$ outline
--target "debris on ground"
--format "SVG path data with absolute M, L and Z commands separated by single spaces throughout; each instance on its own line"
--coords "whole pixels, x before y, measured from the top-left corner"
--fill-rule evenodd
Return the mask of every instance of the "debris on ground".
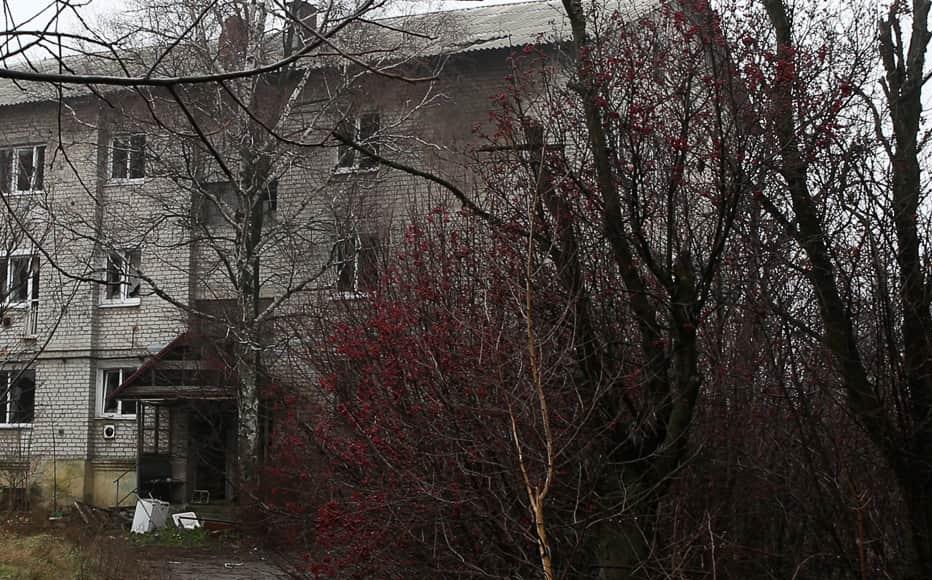
M 192 511 L 187 512 L 182 512 L 173 514 L 172 517 L 175 526 L 188 530 L 192 530 L 201 527 L 201 522 L 196 513 Z
M 140 498 L 137 502 L 131 529 L 133 533 L 145 534 L 155 530 L 165 528 L 170 508 L 170 503 L 155 499 L 146 499 Z

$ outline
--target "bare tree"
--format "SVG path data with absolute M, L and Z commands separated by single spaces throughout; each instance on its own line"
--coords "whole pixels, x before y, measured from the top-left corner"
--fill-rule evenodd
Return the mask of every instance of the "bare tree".
M 431 65 L 420 70 L 406 64 L 418 50 L 396 51 L 412 37 L 402 27 L 380 26 L 362 18 L 386 5 L 372 0 L 353 5 L 268 2 L 213 2 L 143 2 L 105 34 L 87 27 L 81 34 L 63 33 L 50 26 L 36 31 L 23 24 L 8 29 L 5 62 L 18 57 L 17 66 L 0 68 L 0 78 L 13 79 L 28 91 L 57 93 L 60 99 L 94 96 L 100 105 L 85 119 L 63 100 L 61 112 L 97 129 L 102 189 L 88 184 L 84 193 L 94 208 L 51 200 L 46 207 L 62 237 L 94 251 L 71 262 L 51 250 L 44 255 L 56 271 L 75 280 L 101 284 L 105 299 L 129 304 L 150 293 L 226 340 L 224 350 L 236 386 L 239 484 L 252 490 L 262 447 L 259 390 L 269 379 L 268 368 L 290 338 L 272 333 L 275 321 L 314 290 L 334 285 L 334 262 L 360 250 L 359 244 L 334 246 L 336 236 L 358 243 L 359 233 L 345 233 L 361 215 L 345 197 L 336 200 L 332 194 L 333 168 L 346 169 L 346 190 L 360 168 L 351 151 L 339 150 L 332 134 L 349 132 L 372 151 L 391 127 L 359 107 L 352 96 L 371 76 L 403 83 L 434 78 Z M 428 82 L 407 112 L 399 112 L 395 122 L 431 100 Z M 422 31 L 417 36 L 423 45 L 436 38 Z
M 926 76 L 924 56 L 928 41 L 928 2 L 892 3 L 886 16 L 880 17 L 873 59 L 864 58 L 864 37 L 851 29 L 842 39 L 856 50 L 849 50 L 844 72 L 815 58 L 822 49 L 805 34 L 810 23 L 794 19 L 786 2 L 768 1 L 763 4 L 772 27 L 776 74 L 764 97 L 771 109 L 777 157 L 776 169 L 782 179 L 769 210 L 805 253 L 807 278 L 819 309 L 817 332 L 823 346 L 831 353 L 849 409 L 894 473 L 899 493 L 908 512 L 913 548 L 909 577 L 924 577 L 930 575 L 929 456 L 929 316 L 925 258 L 923 252 L 928 217 L 923 210 L 921 112 L 921 95 Z M 881 99 L 877 99 L 867 76 L 878 60 L 884 71 Z M 870 162 L 873 155 L 886 156 L 882 167 Z M 852 250 L 869 258 L 849 262 Z M 841 32 L 842 21 L 836 20 L 827 26 Z M 813 100 L 820 93 L 831 97 L 822 103 Z
M 547 47 L 514 65 L 511 88 L 500 96 L 495 125 L 478 151 L 474 169 L 482 178 L 475 194 L 458 187 L 450 180 L 342 140 L 380 162 L 429 179 L 487 225 L 491 237 L 509 240 L 486 260 L 511 264 L 512 279 L 465 269 L 461 276 L 489 276 L 524 305 L 523 363 L 499 381 L 505 401 L 517 399 L 510 385 L 523 385 L 523 415 L 504 430 L 511 435 L 510 451 L 503 451 L 491 437 L 474 436 L 489 445 L 473 453 L 491 455 L 521 475 L 517 481 L 496 470 L 485 499 L 469 498 L 478 505 L 502 505 L 491 518 L 510 559 L 545 577 L 572 577 L 596 569 L 603 578 L 649 577 L 663 570 L 663 539 L 656 524 L 662 500 L 688 459 L 689 433 L 703 381 L 702 334 L 722 260 L 730 247 L 734 220 L 756 178 L 743 156 L 755 148 L 755 137 L 738 120 L 744 111 L 744 94 L 729 81 L 732 72 L 711 14 L 695 5 L 688 12 L 671 3 L 643 13 L 566 3 L 573 34 L 572 55 L 556 55 Z M 394 405 L 370 404 L 365 399 L 346 403 L 351 426 L 363 449 L 393 444 L 381 427 L 397 424 Z M 447 498 L 406 488 L 412 494 L 400 508 L 410 518 L 427 513 L 412 529 L 442 529 L 447 523 L 431 500 Z M 509 574 L 491 556 L 486 562 L 455 541 L 460 535 L 450 532 L 443 535 L 450 553 L 478 572 L 497 577 Z M 437 388 L 455 393 L 464 381 L 456 369 L 438 366 Z M 365 385 L 389 379 L 375 362 L 351 375 Z M 379 325 L 369 320 L 358 340 L 392 344 Z M 517 500 L 536 526 L 528 532 L 511 510 Z M 432 352 L 432 317 L 424 319 L 422 352 Z M 398 465 L 387 455 L 365 456 L 394 474 Z M 430 467 L 404 463 L 413 482 L 431 478 L 417 470 Z M 402 392 L 420 384 L 416 377 L 393 377 Z M 490 343 L 489 356 L 504 355 L 508 339 Z M 489 414 L 476 433 L 502 418 L 480 407 L 475 412 Z M 531 542 L 522 548 L 509 535 L 527 532 Z M 403 367 L 405 352 L 380 355 Z M 483 304 L 481 284 L 465 304 Z M 510 307 L 485 301 L 498 318 Z M 447 265 L 455 269 L 455 253 L 436 257 Z M 437 434 L 438 440 L 455 440 L 454 434 Z M 494 373 L 497 364 L 478 369 Z

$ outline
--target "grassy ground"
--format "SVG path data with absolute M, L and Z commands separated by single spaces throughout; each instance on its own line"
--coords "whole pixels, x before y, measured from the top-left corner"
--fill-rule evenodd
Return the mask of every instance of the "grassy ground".
M 4 529 L 0 534 L 0 580 L 43 580 L 50 579 L 103 580 L 114 576 L 102 574 L 101 566 L 102 562 L 84 548 L 75 544 L 66 538 L 50 532 L 43 532 L 30 534 Z
M 146 535 L 134 535 L 118 525 L 99 526 L 86 524 L 73 515 L 55 523 L 44 521 L 27 523 L 0 520 L 0 580 L 159 580 L 176 577 L 166 572 L 169 563 L 178 564 L 205 558 L 218 558 L 222 561 L 240 561 L 255 557 L 253 543 L 230 531 L 219 533 L 200 529 L 185 531 L 170 527 Z

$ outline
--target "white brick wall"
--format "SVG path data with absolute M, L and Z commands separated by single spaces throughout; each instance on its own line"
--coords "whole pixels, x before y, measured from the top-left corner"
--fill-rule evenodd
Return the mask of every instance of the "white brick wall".
M 107 107 L 91 100 L 77 101 L 61 120 L 57 104 L 37 104 L 0 108 L 0 147 L 29 143 L 47 144 L 46 192 L 35 194 L 34 202 L 45 207 L 34 231 L 56 264 L 42 259 L 39 332 L 34 341 L 22 339 L 22 311 L 0 312 L 0 319 L 9 317 L 9 327 L 0 324 L 0 359 L 23 365 L 36 358 L 36 415 L 32 428 L 0 428 L 0 464 L 24 457 L 52 455 L 98 461 L 130 460 L 135 456 L 136 420 L 96 418 L 98 368 L 113 361 L 139 364 L 185 329 L 185 318 L 176 307 L 145 291 L 138 305 L 106 308 L 100 305 L 101 285 L 75 278 L 99 278 L 106 258 L 94 252 L 94 238 L 99 228 L 106 234 L 141 246 L 143 272 L 159 282 L 159 287 L 180 301 L 230 294 L 227 280 L 205 274 L 219 265 L 217 252 L 184 244 L 185 231 L 176 220 L 161 221 L 168 205 L 180 212 L 191 200 L 173 193 L 168 181 L 154 178 L 132 184 L 107 182 L 108 117 L 122 123 L 118 110 L 100 114 Z M 266 251 L 265 264 L 300 279 L 324 265 L 332 246 L 334 216 L 352 203 L 355 216 L 384 227 L 402 222 L 416 199 L 424 200 L 435 188 L 385 167 L 370 175 L 335 176 L 336 147 L 302 150 L 280 180 L 278 221 L 270 227 L 297 227 L 295 234 L 285 236 Z M 455 146 L 473 139 L 474 123 L 488 123 L 489 96 L 499 90 L 507 70 L 503 60 L 476 54 L 450 67 L 448 79 L 430 88 L 439 96 L 432 107 L 409 117 L 408 103 L 418 103 L 425 86 L 400 84 L 362 86 L 366 98 L 358 106 L 384 111 L 384 126 L 394 145 L 413 151 L 401 158 L 441 170 L 453 181 L 463 174 L 456 155 L 425 154 L 413 137 Z M 175 443 L 179 458 L 186 454 L 184 422 L 177 422 Z M 279 295 L 287 284 L 285 275 L 270 281 L 269 295 Z M 325 111 L 320 130 L 308 139 L 321 138 L 337 111 Z M 296 113 L 293 123 L 302 124 L 320 111 L 308 109 Z M 200 281 L 191 289 L 190 264 L 198 263 Z M 103 439 L 103 425 L 116 424 L 116 438 Z M 334 283 L 331 271 L 310 289 Z

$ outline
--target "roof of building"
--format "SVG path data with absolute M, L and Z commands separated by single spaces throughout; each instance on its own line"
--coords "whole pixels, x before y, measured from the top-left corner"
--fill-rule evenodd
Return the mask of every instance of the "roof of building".
M 83 86 L 56 86 L 50 83 L 40 83 L 7 79 L 0 79 L 0 106 L 4 106 L 43 101 L 54 101 L 59 99 L 77 96 L 90 93 L 90 88 Z M 29 69 L 39 73 L 51 72 L 58 72 L 57 62 L 52 58 L 34 63 Z M 75 59 L 67 56 L 64 60 L 73 59 L 78 65 L 81 59 Z
M 387 60 L 403 58 L 431 57 L 481 51 L 516 48 L 535 43 L 561 42 L 569 38 L 569 30 L 561 0 L 533 0 L 523 2 L 360 21 L 342 30 L 332 43 L 306 59 L 307 66 L 327 66 L 342 58 L 340 51 L 354 52 L 353 47 L 365 47 L 366 57 Z M 117 54 L 74 55 L 31 62 L 17 69 L 46 73 L 77 75 L 100 75 L 120 77 L 165 76 L 176 77 L 197 72 L 189 69 L 196 59 L 186 58 L 183 46 L 178 46 L 165 58 L 155 58 L 162 53 L 155 48 L 139 51 L 121 51 Z M 0 107 L 27 103 L 46 102 L 91 95 L 105 89 L 84 84 L 71 84 L 0 79 Z M 646 7 L 656 5 L 656 0 L 608 0 L 621 12 L 629 15 L 642 13 Z M 282 43 L 277 36 L 276 41 L 269 44 L 277 47 Z
M 418 34 L 428 36 L 430 40 L 422 39 L 420 53 L 435 55 L 520 47 L 530 44 L 568 39 L 569 32 L 562 3 L 558 0 L 532 1 L 486 6 L 398 17 L 377 21 L 378 25 L 385 24 Z

